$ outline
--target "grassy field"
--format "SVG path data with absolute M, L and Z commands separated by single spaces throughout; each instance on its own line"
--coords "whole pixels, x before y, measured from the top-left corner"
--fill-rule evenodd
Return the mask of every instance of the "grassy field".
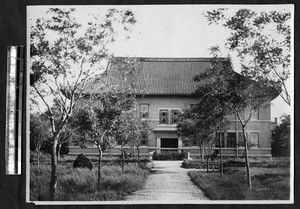
M 208 173 L 199 171 L 190 171 L 189 174 L 194 183 L 200 187 L 204 192 L 206 196 L 212 200 L 288 200 L 290 197 L 290 172 L 288 167 L 284 166 L 274 166 L 274 161 L 264 161 L 264 166 L 262 167 L 256 166 L 251 168 L 252 189 L 251 190 L 247 188 L 246 177 L 246 169 L 243 167 L 232 167 L 226 168 L 223 176 L 221 177 L 220 173 L 216 172 L 212 172 Z M 267 163 L 269 163 L 270 167 L 266 166 Z
M 88 169 L 75 169 L 72 167 L 72 163 L 68 163 L 69 159 L 66 161 L 61 161 L 57 168 L 58 184 L 55 200 L 60 201 L 111 201 L 124 200 L 127 195 L 143 187 L 143 185 L 149 173 L 149 171 L 136 164 L 127 164 L 123 174 L 120 166 L 116 166 L 112 165 L 108 166 L 102 166 L 101 171 L 101 189 L 97 190 L 97 167 L 94 163 L 94 168 L 92 171 Z M 32 164 L 30 168 L 30 200 L 35 201 L 43 201 L 48 200 L 48 196 L 51 168 L 48 162 L 39 166 Z

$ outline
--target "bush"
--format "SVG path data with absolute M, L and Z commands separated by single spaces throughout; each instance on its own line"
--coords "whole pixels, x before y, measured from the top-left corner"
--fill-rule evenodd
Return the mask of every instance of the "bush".
M 87 168 L 91 170 L 92 170 L 93 166 L 89 159 L 90 158 L 88 158 L 83 154 L 79 154 L 75 160 L 74 160 L 73 164 L 73 168 Z
M 156 152 L 154 152 L 153 159 L 154 160 L 182 160 L 186 158 L 187 158 L 187 153 L 182 151 L 181 153 L 177 153 L 163 154 L 159 154 Z
M 129 165 L 125 167 L 124 174 L 119 166 L 103 166 L 101 169 L 101 186 L 100 190 L 97 190 L 97 169 L 93 170 L 86 169 L 72 168 L 72 164 L 63 165 L 59 165 L 57 169 L 58 183 L 56 196 L 55 200 L 64 201 L 107 201 L 124 200 L 126 196 L 136 190 L 141 189 L 145 181 L 149 171 L 141 168 L 137 165 Z M 35 201 L 39 201 L 48 200 L 48 194 L 51 169 L 50 165 L 43 165 L 39 166 L 31 166 L 30 181 L 30 200 Z

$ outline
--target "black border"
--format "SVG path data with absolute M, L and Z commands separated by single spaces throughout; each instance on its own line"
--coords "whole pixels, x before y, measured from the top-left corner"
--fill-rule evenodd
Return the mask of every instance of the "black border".
M 300 81 L 298 84 L 299 75 L 297 68 L 299 65 L 299 60 L 297 57 L 299 50 L 299 41 L 300 37 L 299 30 L 299 10 L 295 0 L 255 0 L 251 1 L 239 0 L 191 0 L 185 1 L 181 0 L 173 1 L 169 0 L 163 1 L 155 0 L 151 1 L 147 0 L 68 0 L 45 0 L 41 1 L 35 0 L 0 0 L 0 90 L 0 94 L 2 99 L 0 99 L 0 161 L 0 208 L 5 209 L 11 209 L 18 208 L 22 209 L 41 208 L 100 208 L 104 209 L 125 208 L 142 208 L 146 209 L 151 208 L 163 209 L 174 208 L 199 208 L 203 209 L 210 208 L 224 208 L 228 209 L 243 208 L 254 208 L 258 209 L 263 208 L 283 209 L 288 208 L 300 208 L 299 193 L 300 184 L 298 180 L 299 176 L 300 163 L 298 163 L 300 150 L 299 143 L 297 140 L 300 128 L 300 122 L 298 118 L 299 112 L 298 106 L 300 95 L 297 89 L 300 89 Z M 228 204 L 202 205 L 149 205 L 68 205 L 36 205 L 26 203 L 25 194 L 26 170 L 25 165 L 26 157 L 25 146 L 26 148 L 25 126 L 23 126 L 22 149 L 22 175 L 16 176 L 7 176 L 5 172 L 5 124 L 6 82 L 7 54 L 6 50 L 8 45 L 23 45 L 26 50 L 26 6 L 33 5 L 117 5 L 120 4 L 128 5 L 139 4 L 295 4 L 295 33 L 294 37 L 295 45 L 295 96 L 295 127 L 295 144 L 294 148 L 295 152 L 295 187 L 294 204 L 277 204 L 249 205 L 245 204 L 233 205 Z M 26 124 L 26 110 L 23 110 L 23 123 Z M 25 97 L 24 99 L 24 106 L 25 108 Z M 26 66 L 23 67 L 26 71 Z

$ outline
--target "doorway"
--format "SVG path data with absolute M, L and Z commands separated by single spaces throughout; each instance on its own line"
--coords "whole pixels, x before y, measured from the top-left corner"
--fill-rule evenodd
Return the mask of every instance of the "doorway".
M 161 138 L 161 148 L 178 148 L 178 138 Z

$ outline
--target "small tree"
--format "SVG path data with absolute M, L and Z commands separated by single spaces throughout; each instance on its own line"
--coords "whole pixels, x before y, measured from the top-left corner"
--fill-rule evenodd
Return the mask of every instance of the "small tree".
M 272 135 L 272 155 L 275 156 L 285 156 L 289 157 L 290 155 L 290 115 L 287 115 L 285 114 L 281 116 L 281 124 L 280 124 L 273 130 Z
M 132 131 L 134 135 L 132 139 L 129 143 L 133 150 L 133 154 L 135 154 L 135 147 L 137 150 L 138 163 L 140 160 L 140 146 L 142 145 L 143 141 L 146 141 L 150 133 L 150 129 L 149 124 L 147 120 L 143 120 L 135 115 L 134 122 L 133 126 L 134 125 L 135 126 Z
M 212 135 L 207 136 L 206 141 L 205 139 L 204 146 L 206 147 L 205 151 L 206 157 L 206 162 L 207 174 L 209 171 L 209 159 L 210 159 L 212 155 L 212 150 L 214 149 L 212 149 L 215 145 L 216 144 L 216 140 L 217 140 L 215 135 L 214 134 L 210 134 Z M 220 163 L 220 172 L 222 175 L 223 171 L 222 166 L 222 162 L 220 161 L 221 165 Z
M 114 129 L 119 118 L 123 111 L 132 107 L 133 101 L 131 97 L 119 93 L 115 93 L 107 92 L 93 98 L 97 101 L 91 101 L 93 105 L 89 106 L 83 107 L 77 110 L 71 122 L 72 126 L 76 131 L 79 136 L 75 144 L 80 146 L 85 147 L 89 145 L 96 145 L 99 153 L 98 160 L 98 189 L 101 185 L 101 167 L 102 157 L 103 153 L 112 147 L 115 146 L 116 142 L 114 138 Z
M 126 153 L 126 145 L 132 145 L 138 138 L 140 134 L 140 131 L 138 125 L 136 124 L 137 120 L 137 117 L 135 111 L 131 110 L 126 110 L 128 111 L 123 111 L 121 115 L 119 116 L 114 124 L 114 136 L 117 142 L 120 146 L 121 155 L 122 159 L 122 172 L 124 172 L 125 161 Z
M 222 63 L 215 55 L 215 61 L 210 69 L 205 70 L 205 72 L 196 76 L 194 80 L 198 82 L 200 81 L 204 83 L 204 85 L 199 85 L 195 93 L 200 98 L 207 100 L 208 104 L 213 101 L 212 107 L 216 105 L 216 109 L 220 109 L 220 113 L 229 115 L 232 114 L 236 115 L 242 128 L 243 138 L 243 143 L 245 155 L 248 187 L 251 188 L 250 166 L 248 156 L 248 149 L 247 145 L 248 143 L 246 135 L 245 128 L 253 113 L 257 111 L 261 107 L 266 107 L 274 96 L 274 90 L 267 85 L 266 87 L 263 83 L 258 83 L 230 70 L 230 65 Z M 215 121 L 215 118 L 210 119 Z
M 30 117 L 30 150 L 34 151 L 36 153 L 37 157 L 37 164 L 39 167 L 40 162 L 39 158 L 41 149 L 44 142 L 45 143 L 51 136 L 50 125 L 49 125 L 47 120 L 43 116 L 34 114 L 31 114 Z
M 204 153 L 202 148 L 206 147 L 209 149 L 213 142 L 212 134 L 224 128 L 227 124 L 227 120 L 225 119 L 226 113 L 223 109 L 219 107 L 220 103 L 216 100 L 212 99 L 209 95 L 203 95 L 203 97 L 199 97 L 199 102 L 190 109 L 185 110 L 181 116 L 181 119 L 177 126 L 179 135 L 182 136 L 191 142 L 198 144 L 202 161 Z M 220 171 L 221 175 L 223 174 L 222 163 L 222 146 L 220 146 Z

